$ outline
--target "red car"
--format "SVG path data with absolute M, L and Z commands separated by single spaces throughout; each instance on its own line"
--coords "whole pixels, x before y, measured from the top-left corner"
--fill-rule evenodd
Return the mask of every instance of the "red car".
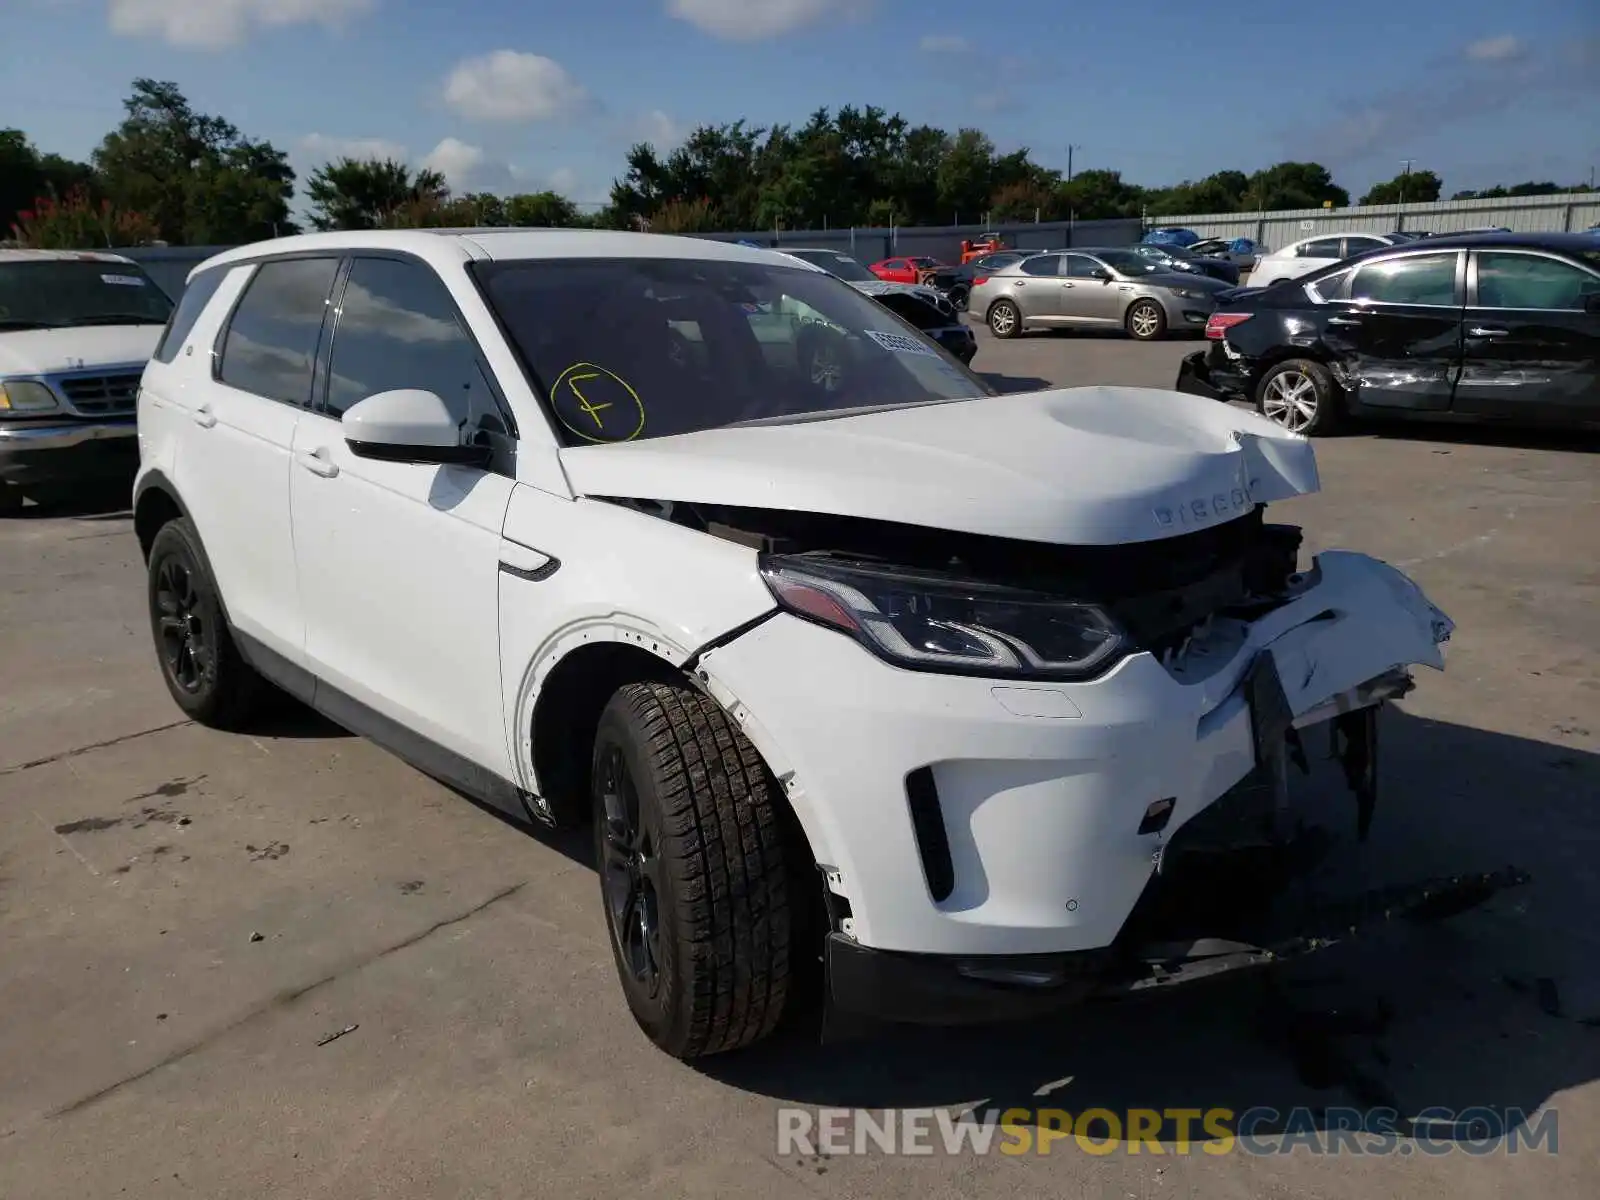
M 889 282 L 909 284 L 916 284 L 926 281 L 929 272 L 936 271 L 945 266 L 933 258 L 924 256 L 890 258 L 873 264 L 868 269 L 880 279 Z

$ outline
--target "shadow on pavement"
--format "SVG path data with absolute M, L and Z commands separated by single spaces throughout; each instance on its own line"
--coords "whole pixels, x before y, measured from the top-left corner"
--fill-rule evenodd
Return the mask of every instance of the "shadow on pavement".
M 706 1074 L 749 1091 L 807 1106 L 1010 1108 L 1204 1110 L 1305 1109 L 1318 1128 L 1333 1128 L 1327 1109 L 1387 1107 L 1413 1117 L 1428 1108 L 1483 1109 L 1512 1124 L 1565 1090 L 1600 1077 L 1600 945 L 1592 915 L 1600 909 L 1600 883 L 1591 866 L 1600 841 L 1600 756 L 1567 746 L 1423 720 L 1391 707 L 1383 719 L 1383 788 L 1369 845 L 1353 846 L 1354 803 L 1322 762 L 1296 792 L 1296 806 L 1342 838 L 1318 885 L 1337 895 L 1452 872 L 1516 865 L 1532 872 L 1532 884 L 1495 897 L 1479 910 L 1436 923 L 1399 924 L 1270 972 L 1243 974 L 1135 1000 L 1097 1002 L 1024 1024 L 957 1030 L 898 1028 L 819 1048 L 815 1021 L 743 1054 L 701 1063 Z M 1179 1127 L 1168 1119 L 1159 1136 L 1171 1142 Z

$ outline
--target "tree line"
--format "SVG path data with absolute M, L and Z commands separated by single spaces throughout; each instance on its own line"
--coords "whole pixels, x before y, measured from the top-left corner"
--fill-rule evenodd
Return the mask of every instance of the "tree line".
M 454 193 L 441 173 L 397 161 L 341 158 L 316 168 L 305 182 L 305 223 L 318 230 L 471 226 L 583 226 L 700 232 L 1144 217 L 1348 206 L 1351 196 L 1321 163 L 1284 161 L 1251 173 L 1231 169 L 1164 187 L 1142 187 L 1103 167 L 1065 174 L 1035 162 L 1027 148 L 1002 153 L 983 131 L 918 125 L 878 107 L 818 108 L 802 125 L 753 126 L 744 121 L 700 126 L 669 152 L 641 142 L 630 149 L 606 204 L 587 214 L 568 198 L 550 191 L 504 196 L 486 192 Z M 83 163 L 37 149 L 21 129 L 0 129 L 0 225 L 18 244 L 45 247 L 238 244 L 301 231 L 293 205 L 297 178 L 283 149 L 246 135 L 225 118 L 196 112 L 175 82 L 135 79 L 122 120 Z M 1414 170 L 1369 188 L 1360 204 L 1437 201 L 1444 184 L 1431 170 Z M 1592 190 L 1533 181 L 1452 195 L 1453 200 Z

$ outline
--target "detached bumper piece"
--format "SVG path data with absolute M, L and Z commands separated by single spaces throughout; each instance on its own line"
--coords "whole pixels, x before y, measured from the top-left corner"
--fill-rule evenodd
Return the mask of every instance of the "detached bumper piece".
M 1194 354 L 1185 355 L 1178 367 L 1178 380 L 1173 388 L 1188 395 L 1199 395 L 1207 400 L 1231 400 L 1237 396 L 1237 389 L 1229 390 L 1221 381 L 1211 378 L 1211 368 L 1206 363 L 1206 350 L 1195 350 Z
M 1263 967 L 1292 960 L 1371 933 L 1397 919 L 1438 920 L 1470 910 L 1502 890 L 1527 884 L 1532 876 L 1518 868 L 1506 868 L 1491 872 L 1449 876 L 1376 891 L 1326 907 L 1298 933 L 1259 943 L 1217 938 L 1197 938 L 1190 941 L 1147 945 L 1125 956 L 1120 968 L 1103 980 L 1095 995 L 1108 996 L 1133 994 L 1193 982 L 1244 969 Z

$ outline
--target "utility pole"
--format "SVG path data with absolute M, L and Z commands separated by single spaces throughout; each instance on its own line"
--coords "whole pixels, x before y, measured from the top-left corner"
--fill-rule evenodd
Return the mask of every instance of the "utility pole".
M 1405 202 L 1406 185 L 1408 180 L 1410 169 L 1415 159 L 1409 159 L 1402 160 L 1404 169 L 1401 179 L 1399 199 L 1399 203 L 1403 206 Z
M 1070 184 L 1073 177 L 1073 168 L 1074 150 L 1082 147 L 1078 145 L 1070 144 L 1067 147 L 1068 156 L 1067 163 L 1066 182 Z

